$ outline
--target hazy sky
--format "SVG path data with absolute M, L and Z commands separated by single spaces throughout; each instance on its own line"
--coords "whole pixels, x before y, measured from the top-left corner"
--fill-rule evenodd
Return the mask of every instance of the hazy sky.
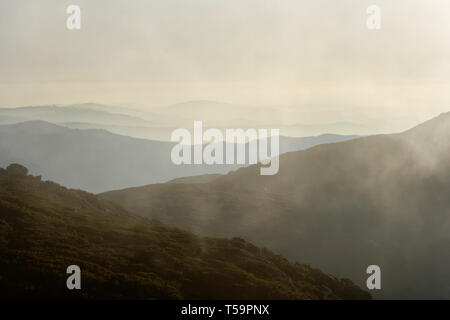
M 98 0 L 94 1 L 28 0 L 1 0 L 0 5 L 0 107 L 60 103 L 93 102 L 152 106 L 199 99 L 206 99 L 245 104 L 328 104 L 358 107 L 372 114 L 376 113 L 428 115 L 450 109 L 450 0 L 421 1 L 407 0 L 372 1 L 340 0 L 163 0 Z M 78 31 L 66 30 L 66 7 L 76 3 L 82 10 L 82 28 Z M 375 4 L 381 8 L 381 30 L 367 30 L 367 6 Z

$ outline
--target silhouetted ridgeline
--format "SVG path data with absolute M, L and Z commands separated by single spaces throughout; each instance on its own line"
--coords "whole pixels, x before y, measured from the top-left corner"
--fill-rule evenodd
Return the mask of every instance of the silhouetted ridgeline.
M 369 299 L 370 295 L 357 287 L 350 281 L 325 274 L 306 265 L 290 262 L 266 249 L 259 248 L 239 238 L 233 240 L 200 237 L 127 212 L 121 207 L 87 192 L 68 189 L 57 184 L 27 174 L 27 169 L 15 164 L 0 170 L 0 299 L 27 298 L 38 299 L 51 298 L 176 299 L 184 298 L 197 299 Z M 82 289 L 70 291 L 66 288 L 66 267 L 74 264 L 80 266 L 82 275 Z
M 235 170 L 244 165 L 174 165 L 171 160 L 171 151 L 175 143 L 134 138 L 111 133 L 105 130 L 84 130 L 72 129 L 42 121 L 30 121 L 28 122 L 6 125 L 0 125 L 0 166 L 5 167 L 12 163 L 20 163 L 24 165 L 33 173 L 42 175 L 44 179 L 52 180 L 65 186 L 85 190 L 94 193 L 154 183 L 163 183 L 176 178 L 209 174 L 225 174 L 231 170 Z M 296 138 L 280 137 L 280 152 L 286 152 L 307 148 L 318 144 L 352 139 L 356 136 L 323 135 L 315 137 Z

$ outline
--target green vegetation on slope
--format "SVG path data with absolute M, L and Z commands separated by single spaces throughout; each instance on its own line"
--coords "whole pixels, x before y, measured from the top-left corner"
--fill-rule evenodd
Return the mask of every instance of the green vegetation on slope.
M 0 168 L 0 298 L 59 298 L 178 299 L 183 298 L 252 299 L 367 299 L 371 296 L 357 287 L 350 280 L 339 279 L 298 263 L 293 264 L 268 250 L 259 248 L 239 238 L 227 239 L 204 238 L 176 229 L 166 227 L 158 222 L 149 220 L 127 212 L 119 206 L 83 191 L 68 189 L 52 182 L 42 182 L 41 178 L 27 175 L 27 169 L 18 165 L 11 165 L 5 170 Z M 82 289 L 70 291 L 66 288 L 66 267 L 74 264 L 80 266 L 82 273 Z

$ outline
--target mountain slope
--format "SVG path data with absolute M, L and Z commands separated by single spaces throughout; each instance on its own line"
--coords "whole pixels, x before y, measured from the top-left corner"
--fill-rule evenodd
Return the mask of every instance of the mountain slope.
M 40 178 L 27 175 L 27 169 L 15 164 L 0 170 L 0 299 L 24 298 L 39 299 L 53 298 L 176 299 L 182 298 L 201 299 L 324 299 L 366 299 L 371 297 L 347 280 L 341 280 L 304 265 L 291 263 L 266 249 L 261 249 L 238 238 L 230 240 L 199 237 L 183 231 L 166 227 L 157 222 L 148 220 L 127 212 L 120 207 L 86 192 L 67 189 L 52 182 L 42 182 Z M 74 264 L 80 266 L 82 278 L 82 290 L 69 291 L 66 287 L 66 267 Z
M 224 174 L 243 165 L 174 165 L 170 158 L 174 143 L 139 139 L 113 134 L 103 130 L 79 130 L 66 128 L 42 121 L 31 121 L 29 122 L 0 126 L 0 165 L 6 166 L 11 163 L 16 162 L 25 164 L 33 173 L 42 174 L 44 179 L 49 179 L 73 188 L 78 188 L 92 192 L 102 192 L 110 190 L 154 183 L 162 183 L 175 178 L 205 174 Z M 302 138 L 281 138 L 281 152 L 296 150 L 327 141 L 351 140 L 354 136 L 341 136 L 327 135 L 318 137 Z
M 221 176 L 222 175 L 216 174 L 205 174 L 207 175 L 192 176 L 179 178 L 168 181 L 167 183 L 173 184 L 182 183 L 206 183 L 211 181 Z
M 131 210 L 144 216 L 155 217 L 166 223 L 207 235 L 228 236 L 232 234 L 244 237 L 260 245 L 271 247 L 291 259 L 296 259 L 317 265 L 324 270 L 350 278 L 360 285 L 365 285 L 367 265 L 376 264 L 382 268 L 383 288 L 379 294 L 387 298 L 450 298 L 450 258 L 448 252 L 450 238 L 450 114 L 444 114 L 401 134 L 371 136 L 341 143 L 325 144 L 302 151 L 287 153 L 280 157 L 280 172 L 274 176 L 260 176 L 258 165 L 240 169 L 202 185 L 156 185 L 105 193 L 103 197 L 120 203 Z
M 0 164 L 5 166 L 13 162 L 24 163 L 34 173 L 42 174 L 44 178 L 75 188 L 96 192 L 112 189 L 145 184 L 149 181 L 157 183 L 184 176 L 190 176 L 211 173 L 225 173 L 238 166 L 205 166 L 200 165 L 192 166 L 186 165 L 176 166 L 171 161 L 170 156 L 173 143 L 138 139 L 112 134 L 103 130 L 80 130 L 70 129 L 41 121 L 33 121 L 11 125 L 0 126 Z

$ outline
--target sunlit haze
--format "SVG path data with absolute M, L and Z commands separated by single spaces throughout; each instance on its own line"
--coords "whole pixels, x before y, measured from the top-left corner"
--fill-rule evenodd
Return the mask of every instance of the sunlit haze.
M 73 33 L 65 28 L 67 3 L 55 0 L 37 1 L 18 0 L 0 2 L 0 107 L 92 102 L 124 106 L 146 110 L 156 107 L 194 100 L 208 100 L 261 108 L 278 108 L 280 113 L 293 108 L 303 111 L 295 123 L 320 123 L 346 121 L 366 124 L 380 131 L 402 130 L 450 109 L 450 21 L 448 17 L 450 1 L 376 1 L 381 10 L 381 29 L 374 31 L 366 27 L 368 1 L 304 1 L 296 0 L 274 1 L 201 0 L 185 1 L 174 0 L 158 1 L 76 1 L 82 11 L 82 29 Z

